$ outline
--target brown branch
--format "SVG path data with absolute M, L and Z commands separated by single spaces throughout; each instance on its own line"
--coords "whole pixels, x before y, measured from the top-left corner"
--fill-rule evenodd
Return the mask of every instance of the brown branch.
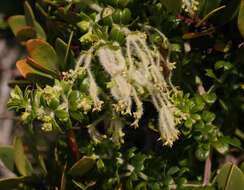
M 204 173 L 203 186 L 205 186 L 209 185 L 209 183 L 211 176 L 212 159 L 212 153 L 210 150 L 210 153 L 205 162 Z
M 67 133 L 67 139 L 68 145 L 70 149 L 73 159 L 76 161 L 80 158 L 80 155 L 78 145 L 76 139 L 75 134 L 73 129 L 69 129 Z

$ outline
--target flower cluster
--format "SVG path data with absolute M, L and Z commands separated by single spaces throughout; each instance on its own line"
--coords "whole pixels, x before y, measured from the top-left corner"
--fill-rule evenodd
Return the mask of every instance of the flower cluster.
M 194 14 L 198 9 L 199 5 L 199 1 L 197 0 L 182 0 L 182 8 L 185 12 L 191 14 L 189 15 L 194 15 Z
M 60 129 L 64 126 L 72 127 L 72 121 L 82 122 L 85 115 L 90 112 L 105 112 L 113 116 L 105 127 L 107 128 L 107 132 L 113 141 L 117 144 L 122 143 L 124 134 L 123 131 L 124 124 L 119 117 L 131 117 L 135 120 L 130 124 L 135 127 L 139 127 L 139 120 L 143 117 L 144 109 L 144 100 L 151 102 L 158 113 L 158 127 L 161 138 L 165 145 L 172 146 L 173 142 L 178 138 L 179 132 L 176 126 L 181 120 L 185 119 L 178 108 L 174 104 L 172 98 L 177 92 L 176 88 L 171 84 L 170 79 L 163 75 L 163 68 L 167 68 L 170 72 L 174 67 L 174 63 L 170 63 L 160 52 L 158 48 L 153 44 L 148 43 L 147 35 L 142 32 L 132 32 L 127 29 L 123 31 L 126 35 L 124 47 L 115 42 L 107 42 L 103 40 L 98 41 L 92 48 L 85 52 L 82 52 L 77 62 L 76 68 L 67 72 L 62 73 L 62 80 L 56 80 L 54 85 L 43 88 L 37 87 L 32 100 L 30 96 L 26 97 L 29 103 L 34 111 L 26 106 L 22 118 L 30 117 L 30 120 L 37 120 L 41 122 L 43 131 L 51 131 L 55 129 Z M 104 89 L 97 83 L 98 73 L 93 69 L 94 64 L 101 64 L 103 75 L 108 75 L 109 81 L 102 81 L 108 89 Z M 90 134 L 95 141 L 99 142 L 100 137 L 102 137 L 96 129 L 96 121 L 95 124 L 91 124 L 87 127 Z M 13 103 L 16 98 L 13 94 L 9 104 Z

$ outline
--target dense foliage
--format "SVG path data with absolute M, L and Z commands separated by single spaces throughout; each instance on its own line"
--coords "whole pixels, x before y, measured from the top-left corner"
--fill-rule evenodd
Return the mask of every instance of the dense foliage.
M 12 157 L 4 162 L 7 167 L 20 177 L 0 179 L 0 187 L 6 188 L 15 187 L 19 189 L 73 189 L 136 190 L 149 189 L 153 190 L 170 189 L 237 189 L 244 188 L 243 159 L 243 152 L 242 148 L 244 137 L 242 116 L 244 109 L 243 88 L 243 73 L 244 1 L 238 0 L 119 0 L 39 0 L 23 2 L 23 15 L 10 16 L 7 22 L 16 38 L 26 50 L 26 56 L 15 63 L 23 78 L 12 90 L 8 104 L 9 108 L 15 110 L 23 124 L 24 136 L 16 137 L 12 147 L 2 147 L 0 152 L 11 152 Z M 228 163 L 222 166 L 230 156 L 235 164 Z

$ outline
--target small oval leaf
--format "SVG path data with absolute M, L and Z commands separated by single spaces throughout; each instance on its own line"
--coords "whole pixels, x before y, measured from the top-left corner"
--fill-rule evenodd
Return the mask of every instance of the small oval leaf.
M 22 15 L 14 15 L 16 16 L 12 16 L 8 18 L 8 23 L 11 29 L 15 35 L 16 36 L 17 34 L 21 29 L 22 28 L 27 25 L 25 19 L 26 18 Z
M 57 55 L 54 49 L 50 44 L 45 41 L 41 39 L 33 39 L 28 41 L 27 41 L 26 45 L 28 53 L 29 53 L 30 57 L 34 60 L 33 64 L 35 64 L 35 67 L 39 68 L 39 69 L 47 71 L 53 74 L 58 75 L 59 72 L 58 67 L 58 60 Z
M 16 167 L 21 175 L 25 176 L 29 176 L 33 173 L 33 169 L 30 162 L 28 160 L 26 156 L 25 157 L 24 149 L 21 138 L 20 137 L 16 137 L 14 141 L 14 158 Z
M 50 75 L 44 73 L 35 69 L 28 64 L 27 65 L 26 59 L 21 59 L 23 60 L 19 60 L 16 64 L 17 68 L 23 77 L 30 79 L 32 81 L 34 81 L 42 83 L 52 83 L 53 81 L 53 77 Z
M 93 156 L 84 156 L 78 161 L 69 169 L 68 174 L 72 176 L 80 176 L 80 177 L 84 175 L 86 173 L 92 169 L 96 162 L 96 158 Z
M 35 17 L 31 7 L 29 3 L 27 2 L 29 1 L 25 1 L 24 3 L 24 7 L 25 17 L 27 25 L 32 26 L 34 27 L 35 25 Z

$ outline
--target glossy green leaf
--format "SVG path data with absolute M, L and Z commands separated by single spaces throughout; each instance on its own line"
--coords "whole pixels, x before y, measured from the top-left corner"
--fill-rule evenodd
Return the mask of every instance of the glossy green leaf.
M 210 153 L 210 151 L 209 150 L 202 147 L 199 147 L 195 152 L 195 154 L 196 158 L 200 161 L 205 161 L 206 160 Z
M 84 156 L 78 161 L 69 169 L 68 174 L 72 176 L 82 176 L 84 175 L 92 169 L 96 163 L 96 158 L 93 156 Z
M 203 111 L 202 114 L 202 116 L 201 116 L 204 121 L 208 123 L 211 123 L 215 118 L 216 117 L 214 113 L 206 111 Z
M 223 154 L 227 152 L 229 148 L 229 145 L 223 141 L 220 140 L 214 143 L 213 144 L 214 148 L 221 154 Z
M 203 99 L 204 99 L 206 103 L 211 104 L 212 104 L 216 101 L 217 97 L 215 93 L 206 93 L 203 95 Z
M 241 0 L 239 13 L 238 18 L 238 27 L 241 34 L 244 39 L 244 0 Z
M 24 8 L 26 23 L 27 25 L 35 27 L 35 17 L 31 7 L 29 3 L 27 2 L 29 1 L 25 1 L 24 4 Z
M 225 136 L 220 139 L 222 142 L 223 142 L 233 146 L 237 148 L 242 149 L 242 145 L 240 140 L 237 138 L 235 137 Z
M 207 76 L 214 79 L 218 80 L 216 75 L 215 74 L 212 69 L 207 69 L 205 70 L 206 72 L 206 76 Z
M 41 25 L 37 22 L 35 22 L 35 29 L 37 34 L 37 38 L 39 38 L 45 40 L 47 39 L 45 38 L 47 38 L 44 30 Z
M 22 28 L 25 26 L 27 26 L 25 19 L 26 18 L 22 15 L 14 15 L 16 16 L 12 16 L 8 18 L 8 23 L 11 29 L 15 35 L 16 36 L 17 34 L 21 29 Z
M 218 60 L 215 64 L 215 68 L 216 70 L 219 69 L 224 68 L 224 70 L 228 70 L 232 68 L 233 66 L 230 62 L 221 60 L 219 62 Z
M 52 76 L 42 72 L 34 68 L 27 63 L 26 59 L 21 59 L 23 60 L 19 60 L 16 64 L 17 69 L 18 69 L 22 76 L 26 78 L 31 80 L 32 81 L 43 83 L 52 83 L 54 79 L 53 78 Z
M 65 43 L 62 39 L 58 38 L 57 37 L 55 44 L 55 49 L 57 54 L 59 67 L 61 70 L 65 70 L 69 69 L 74 68 L 76 62 L 74 57 L 74 53 L 70 50 L 67 51 L 69 51 L 68 54 L 66 64 L 65 61 L 65 57 L 67 49 L 71 49 L 70 48 L 67 43 Z
M 55 75 L 57 76 L 59 72 L 58 63 L 58 58 L 56 53 L 53 47 L 48 43 L 41 39 L 34 39 L 27 41 L 26 45 L 27 49 L 27 50 L 31 58 L 28 58 L 28 63 L 29 63 L 34 67 L 50 74 Z M 33 59 L 34 61 L 31 60 Z
M 232 163 L 226 163 L 220 170 L 219 174 L 218 174 L 216 179 L 217 183 L 219 189 L 228 190 L 239 190 L 244 189 L 244 175 L 242 171 L 235 165 Z
M 21 138 L 20 137 L 16 137 L 14 141 L 14 159 L 16 167 L 17 168 L 19 173 L 24 176 L 29 176 L 33 173 L 33 169 L 30 162 L 28 160 L 24 152 L 24 149 Z
M 35 21 L 34 24 L 34 26 L 31 26 L 27 24 L 25 16 L 21 15 L 16 15 L 8 18 L 8 23 L 15 36 L 19 37 L 18 36 L 18 33 L 25 28 L 31 28 L 35 31 L 35 35 L 30 36 L 33 38 L 40 38 L 44 40 L 46 40 L 46 35 L 43 29 L 39 23 Z
M 176 166 L 174 166 L 170 167 L 171 168 L 167 171 L 167 175 L 171 175 L 169 176 L 176 174 L 179 170 L 180 172 L 180 168 Z
M 12 146 L 1 146 L 0 149 L 0 159 L 9 170 L 13 171 L 14 165 L 14 151 Z

